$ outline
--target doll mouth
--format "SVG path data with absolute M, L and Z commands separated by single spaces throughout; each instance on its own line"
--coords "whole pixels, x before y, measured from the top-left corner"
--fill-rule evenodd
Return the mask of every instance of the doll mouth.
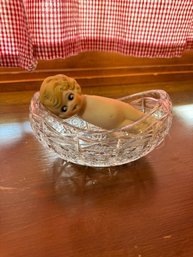
M 78 105 L 74 105 L 74 108 L 73 106 L 72 111 L 75 111 L 77 109 Z

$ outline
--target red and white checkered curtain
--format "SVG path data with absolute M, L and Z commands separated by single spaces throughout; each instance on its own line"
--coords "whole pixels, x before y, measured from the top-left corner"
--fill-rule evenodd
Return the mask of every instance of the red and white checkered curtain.
M 193 50 L 193 0 L 104 0 L 13 0 L 0 0 L 0 58 L 1 66 L 18 66 L 30 70 L 35 68 L 38 59 L 46 59 L 65 58 L 79 53 L 85 51 L 111 51 L 133 56 L 144 57 L 172 57 L 181 56 L 184 50 Z

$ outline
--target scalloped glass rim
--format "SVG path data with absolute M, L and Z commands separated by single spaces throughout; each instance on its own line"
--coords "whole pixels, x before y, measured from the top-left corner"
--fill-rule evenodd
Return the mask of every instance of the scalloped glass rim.
M 39 92 L 35 93 L 31 101 L 30 108 L 30 123 L 35 136 L 40 141 L 42 145 L 58 154 L 63 159 L 70 162 L 82 165 L 100 167 L 106 167 L 124 164 L 138 159 L 147 154 L 159 145 L 164 139 L 168 133 L 172 122 L 172 104 L 169 96 L 164 90 L 149 90 L 120 98 L 119 100 L 130 103 L 137 108 L 143 111 L 146 115 L 141 119 L 120 129 L 106 130 L 97 127 L 89 123 L 84 121 L 77 116 L 64 120 L 51 113 L 40 104 L 39 99 Z M 155 123 L 148 126 L 145 131 L 138 133 L 133 133 L 133 128 L 151 116 L 157 119 Z

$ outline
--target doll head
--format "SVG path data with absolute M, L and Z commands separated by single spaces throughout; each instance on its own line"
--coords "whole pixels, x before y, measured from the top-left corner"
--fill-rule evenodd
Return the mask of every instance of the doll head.
M 48 110 L 62 118 L 67 118 L 79 112 L 82 106 L 83 101 L 83 97 L 81 95 L 81 89 L 79 85 L 76 81 L 75 79 L 66 76 L 61 74 L 53 76 L 49 77 L 48 77 L 44 80 L 41 86 L 40 91 L 40 101 Z

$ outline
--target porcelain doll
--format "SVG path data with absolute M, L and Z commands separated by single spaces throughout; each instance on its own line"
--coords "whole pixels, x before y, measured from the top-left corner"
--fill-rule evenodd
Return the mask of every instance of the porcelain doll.
M 88 95 L 81 94 L 81 89 L 79 85 L 75 79 L 74 79 L 61 74 L 49 77 L 44 80 L 41 86 L 40 91 L 40 102 L 51 112 L 63 119 L 68 118 L 76 114 L 82 119 L 94 125 L 108 130 L 120 128 L 136 121 L 143 117 L 145 114 L 127 103 L 114 99 L 103 97 L 102 96 Z

